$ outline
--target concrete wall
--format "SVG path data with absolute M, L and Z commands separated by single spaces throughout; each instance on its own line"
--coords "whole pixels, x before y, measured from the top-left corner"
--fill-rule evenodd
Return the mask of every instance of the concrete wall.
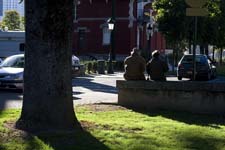
M 120 80 L 122 81 L 117 81 L 117 88 L 119 89 L 118 98 L 118 103 L 121 105 L 132 108 L 144 109 L 151 110 L 158 109 L 162 109 L 178 111 L 185 111 L 195 113 L 223 114 L 225 114 L 225 83 L 197 82 L 172 82 L 174 81 L 168 82 L 163 82 L 141 81 L 124 81 Z

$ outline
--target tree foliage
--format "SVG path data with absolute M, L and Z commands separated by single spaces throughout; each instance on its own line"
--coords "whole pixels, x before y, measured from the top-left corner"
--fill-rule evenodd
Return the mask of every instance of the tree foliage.
M 3 27 L 8 27 L 9 30 L 16 30 L 20 29 L 20 22 L 21 24 L 20 16 L 18 12 L 14 10 L 9 10 L 11 11 L 6 11 L 2 21 L 2 27 L 5 28 Z
M 72 94 L 71 66 L 72 44 L 73 22 L 74 3 L 70 0 L 59 0 L 55 1 L 49 0 L 25 0 L 26 10 L 26 19 L 25 23 L 26 27 L 25 62 L 24 77 L 24 86 L 23 105 L 21 115 L 16 124 L 17 128 L 29 131 L 39 131 L 61 129 L 72 129 L 77 125 L 79 125 L 74 112 Z
M 186 40 L 193 37 L 194 25 L 194 17 L 192 17 L 186 16 L 186 8 L 189 7 L 185 2 L 185 0 L 157 0 L 153 2 L 153 7 L 157 12 L 156 18 L 159 24 L 159 30 L 166 36 L 167 40 L 175 42 L 178 41 Z M 198 44 L 209 43 L 207 44 L 218 45 L 224 45 L 225 25 L 224 27 L 225 21 L 225 0 L 207 0 L 207 2 L 204 7 L 208 10 L 209 14 L 205 17 L 198 17 L 198 35 L 197 40 Z

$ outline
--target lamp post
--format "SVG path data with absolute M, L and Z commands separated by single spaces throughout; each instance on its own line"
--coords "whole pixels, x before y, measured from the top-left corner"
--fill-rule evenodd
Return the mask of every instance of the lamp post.
M 116 22 L 115 14 L 115 10 L 116 0 L 112 0 L 111 16 L 112 21 L 114 25 L 114 27 L 111 31 L 111 48 L 112 60 L 115 60 L 115 56 L 116 58 L 115 53 L 115 20 Z
M 113 45 L 114 47 L 113 42 L 113 34 L 111 33 L 113 33 L 115 21 L 114 22 L 113 18 L 109 18 L 107 22 L 108 24 L 108 30 L 109 30 L 111 34 L 110 35 L 110 47 L 109 56 L 109 60 L 108 69 L 107 70 L 108 74 L 113 74 L 114 73 L 113 68 L 112 62 L 113 56 L 113 47 L 114 49 Z
M 147 24 L 147 41 L 148 43 L 147 48 L 148 52 L 147 55 L 147 59 L 151 59 L 152 55 L 151 54 L 151 38 L 153 34 L 153 24 L 149 24 L 151 23 Z
M 153 35 L 155 28 L 156 23 L 155 22 L 154 18 L 152 14 L 153 10 L 151 8 L 150 11 L 145 13 L 145 15 L 149 16 L 149 20 L 147 24 L 146 25 L 147 41 L 148 42 L 147 49 L 147 56 L 148 58 L 146 59 L 151 59 L 152 55 L 151 54 L 152 50 L 151 49 L 151 39 Z

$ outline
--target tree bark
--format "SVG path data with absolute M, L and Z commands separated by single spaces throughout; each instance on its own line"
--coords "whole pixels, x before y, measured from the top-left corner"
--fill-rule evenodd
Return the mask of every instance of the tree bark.
M 223 48 L 221 46 L 220 50 L 220 54 L 219 61 L 220 65 L 222 65 L 222 58 L 223 54 L 222 56 L 223 52 Z
M 74 113 L 72 97 L 71 63 L 72 43 L 73 23 L 74 5 L 73 0 L 57 0 L 53 1 L 49 0 L 25 0 L 26 28 L 26 41 L 25 58 L 24 83 L 24 95 L 22 111 L 20 118 L 17 122 L 17 127 L 21 129 L 28 130 L 70 129 L 74 127 L 78 122 Z

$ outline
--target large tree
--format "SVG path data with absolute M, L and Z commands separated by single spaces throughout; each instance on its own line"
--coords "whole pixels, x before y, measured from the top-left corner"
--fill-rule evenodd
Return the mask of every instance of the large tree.
M 73 20 L 74 8 L 73 0 L 25 0 L 26 36 L 25 59 L 24 82 L 24 95 L 22 112 L 20 117 L 16 124 L 18 128 L 26 130 L 64 129 L 73 128 L 78 122 L 75 116 L 72 99 L 71 61 L 72 45 Z

